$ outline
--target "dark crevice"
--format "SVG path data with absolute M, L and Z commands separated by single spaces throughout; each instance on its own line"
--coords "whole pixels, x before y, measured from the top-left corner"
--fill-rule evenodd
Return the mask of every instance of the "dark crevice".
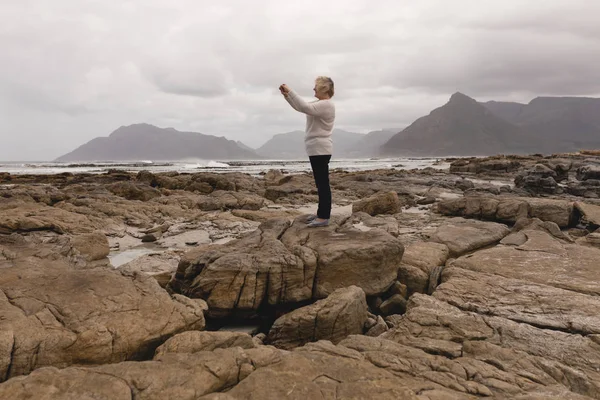
M 11 376 L 12 369 L 14 364 L 14 359 L 16 351 L 16 339 L 13 331 L 13 338 L 11 350 L 10 355 L 10 359 L 9 364 L 7 368 L 6 374 L 3 380 L 4 381 L 8 380 Z

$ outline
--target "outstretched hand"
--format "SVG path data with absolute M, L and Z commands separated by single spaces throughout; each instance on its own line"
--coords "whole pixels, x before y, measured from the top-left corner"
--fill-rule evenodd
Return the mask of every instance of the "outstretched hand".
M 285 84 L 281 84 L 279 88 L 280 92 L 285 96 L 286 95 L 290 92 L 291 89 Z

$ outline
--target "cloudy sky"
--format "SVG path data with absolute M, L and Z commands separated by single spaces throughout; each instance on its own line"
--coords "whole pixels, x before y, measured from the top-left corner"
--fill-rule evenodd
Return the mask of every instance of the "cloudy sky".
M 11 0 L 0 3 L 0 160 L 51 160 L 98 136 L 106 136 L 120 126 L 141 122 L 223 136 L 257 147 L 274 134 L 303 128 L 303 117 L 289 108 L 276 88 L 284 82 L 309 99 L 315 75 L 330 75 L 336 83 L 337 127 L 357 132 L 404 126 L 443 103 L 457 90 L 481 100 L 497 99 L 527 102 L 537 95 L 575 95 L 600 96 L 600 0 L 423 0 L 417 1 L 379 0 L 220 0 L 134 0 L 110 1 L 88 0 Z

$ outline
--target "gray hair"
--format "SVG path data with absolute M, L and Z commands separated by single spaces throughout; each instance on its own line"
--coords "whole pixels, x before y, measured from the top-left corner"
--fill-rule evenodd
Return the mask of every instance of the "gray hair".
M 329 77 L 323 76 L 318 76 L 315 82 L 317 91 L 321 92 L 322 93 L 326 93 L 330 96 L 328 97 L 333 97 L 335 92 L 334 88 L 334 84 L 333 80 Z

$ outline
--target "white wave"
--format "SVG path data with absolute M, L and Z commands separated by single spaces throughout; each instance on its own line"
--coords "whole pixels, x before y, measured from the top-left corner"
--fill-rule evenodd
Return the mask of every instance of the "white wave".
M 231 166 L 225 163 L 221 163 L 216 161 L 212 161 L 212 160 L 208 162 L 207 167 L 210 168 L 228 168 Z

